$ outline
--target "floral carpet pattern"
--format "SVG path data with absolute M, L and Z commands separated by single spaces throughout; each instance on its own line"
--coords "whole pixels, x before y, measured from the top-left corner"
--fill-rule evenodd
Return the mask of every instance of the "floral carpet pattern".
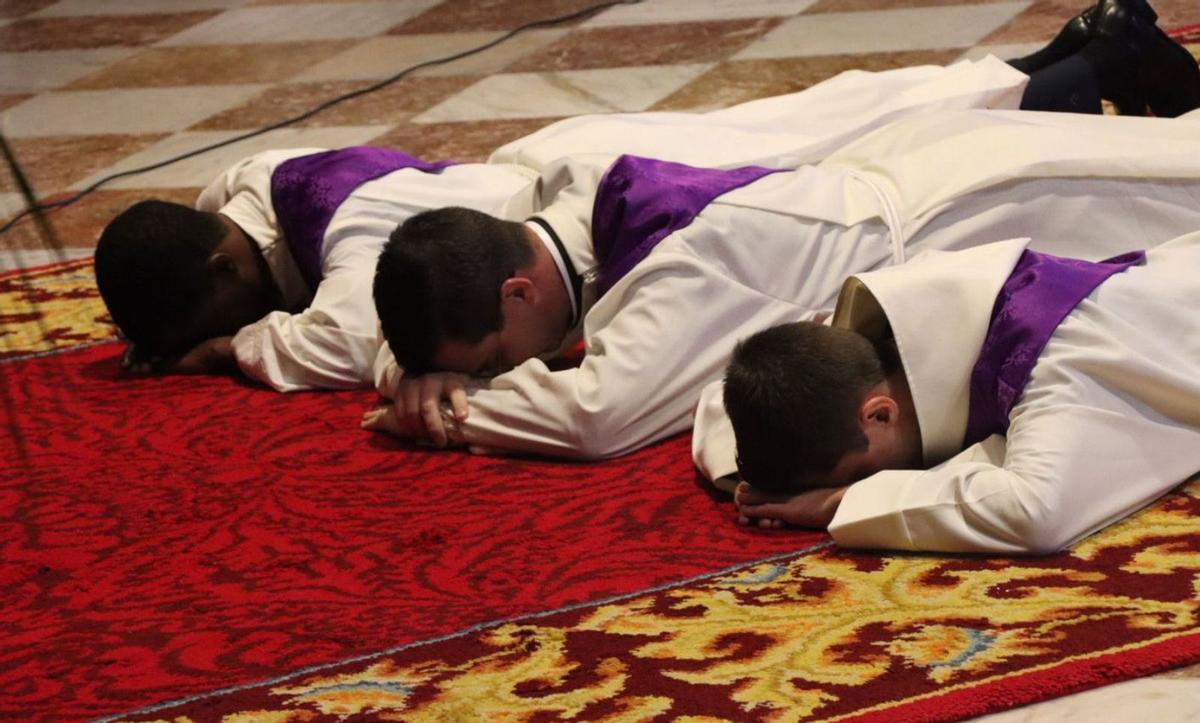
M 678 720 L 939 720 L 973 715 L 1194 659 L 1200 654 L 1200 599 L 1200 483 L 1193 483 L 1125 522 L 1113 526 L 1062 555 L 1020 561 L 845 553 L 827 547 L 708 579 L 608 603 L 498 625 L 356 662 L 120 720 L 333 721 L 366 714 L 381 720 L 647 720 L 665 715 Z
M 111 339 L 112 327 L 102 322 L 108 316 L 96 289 L 90 258 L 44 268 L 0 274 L 0 361 Z
M 815 533 L 770 534 L 736 528 L 728 500 L 707 495 L 691 476 L 684 439 L 676 438 L 624 460 L 588 466 L 432 454 L 397 446 L 347 428 L 370 395 L 347 393 L 282 397 L 229 380 L 178 380 L 164 396 L 162 380 L 120 380 L 118 344 L 94 344 L 112 335 L 92 290 L 86 261 L 0 278 L 5 311 L 36 300 L 43 316 L 25 315 L 6 325 L 10 361 L 2 364 L 11 437 L 0 485 L 4 505 L 0 576 L 14 593 L 0 618 L 2 712 L 49 720 L 83 716 L 126 721 L 515 720 L 953 720 L 1200 661 L 1200 482 L 1194 482 L 1060 555 L 1016 560 L 839 551 Z

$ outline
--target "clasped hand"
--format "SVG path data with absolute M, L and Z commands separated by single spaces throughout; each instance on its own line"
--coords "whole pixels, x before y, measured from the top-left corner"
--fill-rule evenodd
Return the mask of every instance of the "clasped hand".
M 130 375 L 145 376 L 160 374 L 205 374 L 222 373 L 236 369 L 236 361 L 234 355 L 231 335 L 206 340 L 176 358 L 163 357 L 147 353 L 132 343 L 128 344 L 122 356 L 121 369 Z
M 743 480 L 735 490 L 735 500 L 738 510 L 738 523 L 745 525 L 756 524 L 763 529 L 776 529 L 788 525 L 824 529 L 829 526 L 848 487 L 835 487 L 812 489 L 792 495 L 761 493 Z
M 446 446 L 452 441 L 442 411 L 442 402 L 447 401 L 455 421 L 464 421 L 468 415 L 468 403 L 466 385 L 469 379 L 467 375 L 450 372 L 440 372 L 413 378 L 404 378 L 397 384 L 391 404 L 382 404 L 364 414 L 361 426 L 365 429 L 384 432 L 420 443 L 441 447 Z

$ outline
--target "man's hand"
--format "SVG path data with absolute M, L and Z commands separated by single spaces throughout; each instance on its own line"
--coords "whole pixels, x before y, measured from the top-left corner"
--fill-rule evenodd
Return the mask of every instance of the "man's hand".
M 759 492 L 743 480 L 738 486 L 734 497 L 738 508 L 738 523 L 745 525 L 755 524 L 764 529 L 779 528 L 788 525 L 824 529 L 831 523 L 847 487 L 813 489 L 793 495 L 778 495 Z
M 130 341 L 126 347 L 121 360 L 121 370 L 127 374 L 140 376 L 149 375 L 155 373 L 157 364 L 161 364 L 161 359 L 147 354 Z
M 236 362 L 232 346 L 232 336 L 212 338 L 202 342 L 179 358 L 169 362 L 167 373 L 182 374 L 214 374 L 231 372 L 237 369 Z
M 466 388 L 469 377 L 459 373 L 444 372 L 429 374 L 419 377 L 403 379 L 397 384 L 391 406 L 375 408 L 365 414 L 362 423 L 363 428 L 387 433 L 444 448 L 451 441 L 441 411 L 442 400 L 448 401 L 455 419 L 460 422 L 466 419 L 469 411 Z
M 159 374 L 216 374 L 237 371 L 236 361 L 232 347 L 232 336 L 210 338 L 177 358 L 164 358 L 147 354 L 130 342 L 122 356 L 121 364 L 122 370 L 131 375 L 144 376 Z

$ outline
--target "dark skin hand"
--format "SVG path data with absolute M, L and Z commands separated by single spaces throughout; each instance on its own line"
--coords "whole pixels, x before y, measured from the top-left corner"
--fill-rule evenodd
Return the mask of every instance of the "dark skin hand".
M 141 376 L 179 374 L 219 374 L 236 372 L 238 368 L 232 347 L 232 336 L 222 336 L 206 340 L 176 358 L 143 355 L 132 343 L 128 346 L 122 358 L 122 369 L 129 374 Z

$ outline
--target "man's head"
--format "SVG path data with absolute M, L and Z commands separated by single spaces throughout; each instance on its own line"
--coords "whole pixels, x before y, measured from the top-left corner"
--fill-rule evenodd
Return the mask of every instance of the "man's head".
M 484 376 L 502 372 L 526 360 L 555 350 L 565 334 L 570 315 L 570 303 L 552 258 L 526 225 L 502 220 L 474 210 L 454 207 L 423 212 L 410 218 L 394 231 L 380 254 L 374 281 L 374 298 L 383 333 L 398 362 L 412 375 L 440 369 Z
M 881 470 L 911 466 L 920 462 L 920 438 L 911 401 L 897 356 L 886 349 L 879 349 L 857 332 L 807 322 L 777 326 L 755 334 L 737 345 L 725 377 L 724 403 L 734 429 L 737 446 L 739 473 L 753 486 L 764 491 L 793 493 L 816 487 L 843 486 Z
M 222 216 L 163 201 L 141 201 L 117 216 L 106 226 L 97 244 L 94 261 L 97 286 L 115 323 L 132 343 L 147 354 L 169 357 L 184 353 L 205 339 L 233 334 L 243 326 L 257 320 L 278 305 L 277 293 L 263 259 L 240 228 Z

